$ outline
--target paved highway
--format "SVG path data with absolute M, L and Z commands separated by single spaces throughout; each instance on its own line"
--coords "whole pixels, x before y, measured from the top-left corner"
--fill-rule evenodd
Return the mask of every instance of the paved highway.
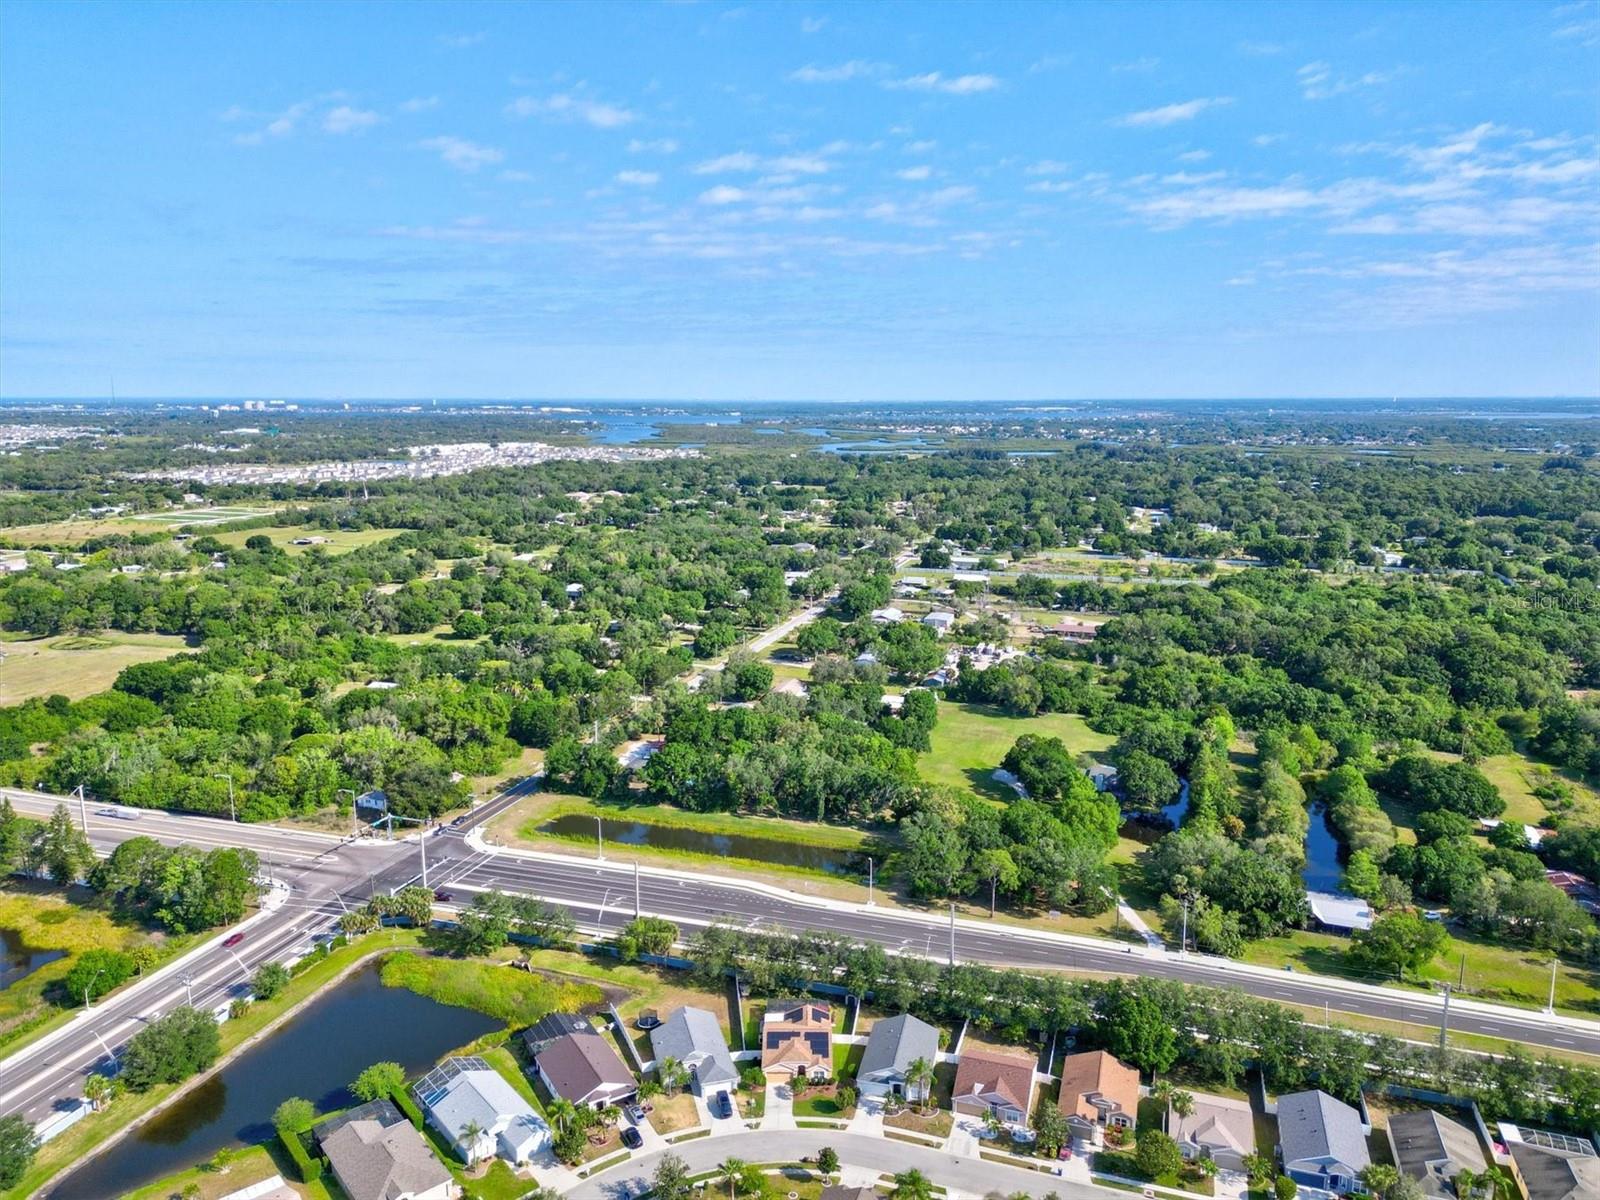
M 687 931 L 717 921 L 764 931 L 821 930 L 944 961 L 952 951 L 952 926 L 939 916 L 802 897 L 773 886 L 573 857 L 488 847 L 480 840 L 480 827 L 538 784 L 530 778 L 475 810 L 462 824 L 391 843 L 150 812 L 133 821 L 99 816 L 89 807 L 91 839 L 102 852 L 134 835 L 147 834 L 170 844 L 243 846 L 258 851 L 279 884 L 281 904 L 250 919 L 238 946 L 224 947 L 223 934 L 105 1001 L 61 1029 L 0 1062 L 0 1113 L 21 1112 L 36 1122 L 77 1100 L 88 1072 L 103 1068 L 141 1025 L 182 1002 L 207 1010 L 236 997 L 259 963 L 288 959 L 376 890 L 389 891 L 420 878 L 425 850 L 429 886 L 449 888 L 459 903 L 491 887 L 540 897 L 569 906 L 585 929 L 615 929 L 640 911 L 671 918 Z M 1412 1023 L 1419 1038 L 1441 1020 L 1440 997 L 1143 948 L 964 919 L 953 926 L 956 959 L 1032 968 L 1133 973 L 1241 989 L 1268 999 Z M 1600 1054 L 1600 1023 L 1458 1000 L 1450 1010 L 1450 1028 L 1547 1048 Z M 19 811 L 43 816 L 59 801 L 36 794 L 5 791 Z

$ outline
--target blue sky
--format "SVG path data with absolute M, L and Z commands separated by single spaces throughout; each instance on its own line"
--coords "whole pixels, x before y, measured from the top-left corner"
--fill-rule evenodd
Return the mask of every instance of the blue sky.
M 1600 393 L 1600 4 L 620 4 L 35 4 L 10 0 L 0 33 L 0 394 L 129 395 L 808 398 L 1519 395 Z

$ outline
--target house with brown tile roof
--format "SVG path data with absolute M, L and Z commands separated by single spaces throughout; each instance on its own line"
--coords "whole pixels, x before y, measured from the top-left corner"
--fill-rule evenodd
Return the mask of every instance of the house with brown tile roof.
M 1002 1122 L 1013 1125 L 1026 1126 L 1035 1087 L 1033 1059 L 989 1051 L 973 1050 L 960 1055 L 952 1095 L 952 1107 L 958 1113 L 983 1118 L 992 1112 Z
M 1058 1104 L 1075 1136 L 1099 1142 L 1106 1127 L 1133 1129 L 1136 1123 L 1139 1095 L 1139 1075 L 1136 1069 L 1124 1064 L 1104 1050 L 1070 1055 L 1063 1061 Z
M 534 1070 L 552 1094 L 578 1105 L 587 1105 L 597 1108 L 629 1102 L 636 1094 L 638 1085 L 632 1073 L 623 1062 L 607 1036 L 591 1028 L 564 1034 L 547 1044 L 534 1060 Z
M 799 1074 L 818 1081 L 831 1078 L 833 1070 L 831 1038 L 833 1022 L 832 1008 L 829 1004 L 808 1000 L 771 1001 L 763 1015 L 761 1053 L 762 1070 L 768 1074 L 792 1079 Z

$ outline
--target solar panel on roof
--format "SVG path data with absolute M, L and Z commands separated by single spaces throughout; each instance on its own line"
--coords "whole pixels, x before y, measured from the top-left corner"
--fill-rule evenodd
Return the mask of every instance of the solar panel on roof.
M 805 1035 L 806 1042 L 814 1055 L 825 1056 L 829 1051 L 829 1035 L 824 1032 L 810 1032 Z
M 766 1049 L 776 1049 L 787 1040 L 787 1035 L 780 1032 L 768 1032 L 766 1040 Z

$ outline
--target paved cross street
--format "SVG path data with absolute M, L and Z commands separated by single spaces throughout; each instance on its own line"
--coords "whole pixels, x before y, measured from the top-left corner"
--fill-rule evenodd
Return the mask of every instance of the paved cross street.
M 67 1025 L 0 1062 L 0 1113 L 21 1112 L 35 1123 L 81 1096 L 86 1074 L 103 1066 L 145 1022 L 186 1001 L 207 1010 L 240 995 L 257 965 L 290 957 L 377 891 L 391 891 L 419 879 L 424 838 L 432 888 L 449 887 L 460 903 L 494 887 L 568 905 L 585 931 L 606 931 L 623 925 L 639 911 L 672 919 L 687 933 L 715 921 L 768 931 L 791 929 L 826 930 L 905 953 L 948 958 L 952 925 L 939 914 L 802 897 L 773 886 L 659 868 L 643 868 L 569 855 L 510 850 L 481 840 L 486 823 L 539 785 L 530 777 L 474 810 L 464 823 L 391 842 L 374 836 L 359 839 L 151 811 L 131 820 L 98 816 L 88 808 L 91 840 L 101 854 L 132 836 L 148 835 L 170 844 L 242 846 L 260 853 L 266 871 L 289 888 L 281 904 L 244 922 L 245 939 L 232 949 L 221 946 L 227 931 L 80 1015 Z M 956 959 L 1030 968 L 1141 974 L 1241 989 L 1256 996 L 1313 1008 L 1411 1023 L 1415 1039 L 1435 1037 L 1443 1008 L 1440 996 L 1247 966 L 1240 963 L 965 919 L 954 924 Z M 1600 1023 L 1456 999 L 1450 1009 L 1450 1030 L 1514 1040 L 1529 1047 L 1600 1054 Z M 19 813 L 48 815 L 60 798 L 5 789 Z

